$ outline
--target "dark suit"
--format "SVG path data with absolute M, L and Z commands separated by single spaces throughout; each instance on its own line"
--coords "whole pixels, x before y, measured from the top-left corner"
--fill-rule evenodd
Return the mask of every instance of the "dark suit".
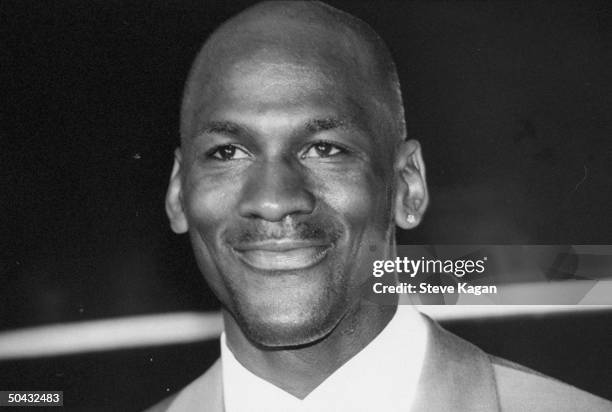
M 414 405 L 409 410 L 415 412 L 480 411 L 537 412 L 584 411 L 595 412 L 612 411 L 612 403 L 566 384 L 505 360 L 488 355 L 470 343 L 443 329 L 427 317 L 428 345 Z M 167 412 L 223 411 L 223 398 L 221 365 L 219 359 L 209 370 L 181 391 L 147 410 L 147 412 L 169 411 Z

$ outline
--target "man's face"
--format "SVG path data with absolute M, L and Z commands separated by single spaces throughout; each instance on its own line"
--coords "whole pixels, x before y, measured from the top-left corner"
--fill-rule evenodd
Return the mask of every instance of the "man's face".
M 372 261 L 387 253 L 392 233 L 390 229 L 393 187 L 393 139 L 381 137 L 373 109 L 353 77 L 340 75 L 335 64 L 319 60 L 297 61 L 275 52 L 264 51 L 239 61 L 212 75 L 200 94 L 179 155 L 182 204 L 197 261 L 211 288 L 250 339 L 265 346 L 285 346 L 309 343 L 328 334 L 359 299 L 360 287 L 371 275 Z

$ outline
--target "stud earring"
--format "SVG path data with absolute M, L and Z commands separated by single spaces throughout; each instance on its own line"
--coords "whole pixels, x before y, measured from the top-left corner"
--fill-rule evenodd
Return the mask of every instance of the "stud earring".
M 406 218 L 406 221 L 411 224 L 416 222 L 416 218 L 415 215 L 411 214 L 408 214 Z

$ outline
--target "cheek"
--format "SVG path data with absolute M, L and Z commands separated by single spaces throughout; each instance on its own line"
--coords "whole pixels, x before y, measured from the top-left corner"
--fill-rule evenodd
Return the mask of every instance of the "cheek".
M 231 219 L 237 197 L 234 192 L 237 183 L 231 184 L 223 179 L 207 177 L 195 173 L 187 176 L 184 182 L 183 203 L 190 228 L 189 233 L 196 261 L 207 282 L 220 301 L 227 305 L 230 300 L 230 295 L 221 272 L 218 266 L 221 254 L 219 242 L 219 233 Z
M 320 178 L 320 183 L 319 197 L 334 210 L 343 216 L 351 226 L 370 226 L 374 225 L 382 230 L 386 230 L 389 222 L 390 197 L 384 179 L 378 177 L 372 173 L 365 173 L 361 171 L 347 172 L 332 177 Z
M 214 176 L 210 177 L 205 177 L 194 175 L 188 176 L 184 183 L 185 189 L 183 193 L 183 198 L 185 210 L 190 227 L 197 228 L 201 231 L 205 229 L 204 235 L 209 233 L 214 235 L 214 228 L 221 222 L 227 221 L 233 211 L 234 211 L 238 196 L 239 185 L 237 181 L 232 182 L 226 182 L 226 179 L 215 179 Z
M 342 260 L 342 267 L 340 271 L 346 273 L 349 278 L 342 280 L 357 293 L 361 293 L 362 289 L 367 281 L 372 279 L 371 270 L 373 261 L 387 258 L 389 250 L 391 219 L 391 191 L 388 184 L 389 180 L 368 171 L 356 171 L 352 173 L 345 173 L 326 180 L 320 195 L 330 207 L 343 219 L 348 231 L 346 255 Z

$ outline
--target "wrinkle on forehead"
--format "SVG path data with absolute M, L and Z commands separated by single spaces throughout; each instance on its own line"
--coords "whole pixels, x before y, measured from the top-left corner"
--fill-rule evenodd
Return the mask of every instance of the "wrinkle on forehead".
M 304 83 L 309 84 L 315 84 L 321 79 L 322 75 L 321 71 L 305 65 L 288 61 L 269 61 L 255 62 L 251 60 L 238 63 L 233 68 L 237 75 L 243 75 L 245 81 L 249 81 L 260 82 L 264 87 L 267 85 L 275 85 L 291 87 L 296 84 Z M 255 64 L 257 68 L 256 72 L 252 70 Z
M 339 79 L 320 65 L 308 65 L 281 58 L 271 59 L 268 55 L 267 59 L 251 59 L 237 63 L 215 81 L 216 87 L 224 89 L 225 92 L 233 94 L 247 93 L 256 91 L 262 100 L 266 100 L 266 96 L 275 96 L 284 92 L 288 94 L 296 94 L 309 92 L 314 93 L 320 93 L 328 87 L 339 86 Z

